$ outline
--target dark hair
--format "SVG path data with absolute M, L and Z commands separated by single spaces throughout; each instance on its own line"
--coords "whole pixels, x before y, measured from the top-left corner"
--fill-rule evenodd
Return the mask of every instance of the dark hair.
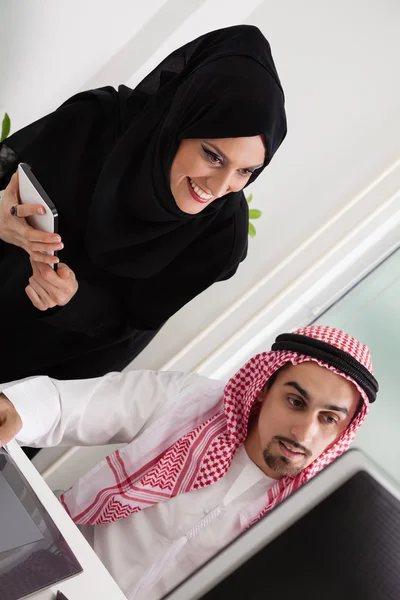
M 266 390 L 269 391 L 280 373 L 281 372 L 285 370 L 290 366 L 292 366 L 292 362 L 287 362 L 275 371 L 267 381 L 265 385 L 266 386 Z
M 364 402 L 364 400 L 362 396 L 360 395 L 359 401 L 355 412 L 350 422 L 350 423 L 353 422 L 360 412 L 363 406 Z

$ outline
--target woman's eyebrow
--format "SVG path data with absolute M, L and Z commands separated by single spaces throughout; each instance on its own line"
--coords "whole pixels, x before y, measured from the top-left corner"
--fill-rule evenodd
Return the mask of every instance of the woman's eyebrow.
M 204 143 L 208 145 L 229 164 L 231 163 L 230 159 L 214 144 L 205 140 L 204 139 Z M 247 169 L 258 169 L 264 166 L 261 164 L 257 166 L 244 167 Z

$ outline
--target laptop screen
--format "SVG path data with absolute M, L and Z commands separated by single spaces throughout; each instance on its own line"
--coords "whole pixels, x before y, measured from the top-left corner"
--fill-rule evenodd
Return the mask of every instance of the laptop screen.
M 43 539 L 43 535 L 18 498 L 0 470 L 0 554 L 8 551 Z
M 72 576 L 82 572 L 82 568 L 56 526 L 30 486 L 6 451 L 0 448 L 0 600 L 19 600 Z

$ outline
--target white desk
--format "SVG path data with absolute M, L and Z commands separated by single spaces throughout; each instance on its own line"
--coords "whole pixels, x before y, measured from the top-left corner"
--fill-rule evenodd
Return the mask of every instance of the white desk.
M 69 600 L 126 600 L 126 596 L 122 592 L 78 529 L 72 521 L 46 483 L 16 442 L 12 441 L 6 448 L 52 518 L 79 561 L 83 569 L 82 573 L 51 588 L 29 598 L 33 600 L 54 600 L 55 593 L 58 589 L 65 594 Z

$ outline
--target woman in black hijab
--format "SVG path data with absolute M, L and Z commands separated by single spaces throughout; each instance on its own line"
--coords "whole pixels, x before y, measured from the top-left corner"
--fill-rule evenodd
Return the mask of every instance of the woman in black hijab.
M 286 134 L 284 96 L 267 41 L 258 29 L 252 26 L 236 26 L 208 33 L 172 53 L 133 90 L 121 85 L 118 92 L 111 87 L 80 93 L 65 102 L 58 110 L 14 134 L 0 146 L 0 190 L 6 186 L 20 161 L 28 163 L 59 211 L 59 230 L 64 246 L 60 258 L 68 267 L 59 267 L 57 274 L 44 262 L 30 262 L 27 249 L 32 259 L 47 260 L 26 242 L 25 249 L 7 242 L 6 228 L 25 221 L 9 214 L 10 193 L 5 192 L 0 213 L 0 263 L 3 360 L 0 366 L 0 382 L 40 373 L 63 379 L 93 377 L 124 368 L 149 342 L 170 316 L 214 282 L 230 278 L 247 254 L 248 208 L 242 188 L 254 181 L 269 162 Z M 71 284 L 63 301 L 55 302 L 53 292 L 64 277 Z

